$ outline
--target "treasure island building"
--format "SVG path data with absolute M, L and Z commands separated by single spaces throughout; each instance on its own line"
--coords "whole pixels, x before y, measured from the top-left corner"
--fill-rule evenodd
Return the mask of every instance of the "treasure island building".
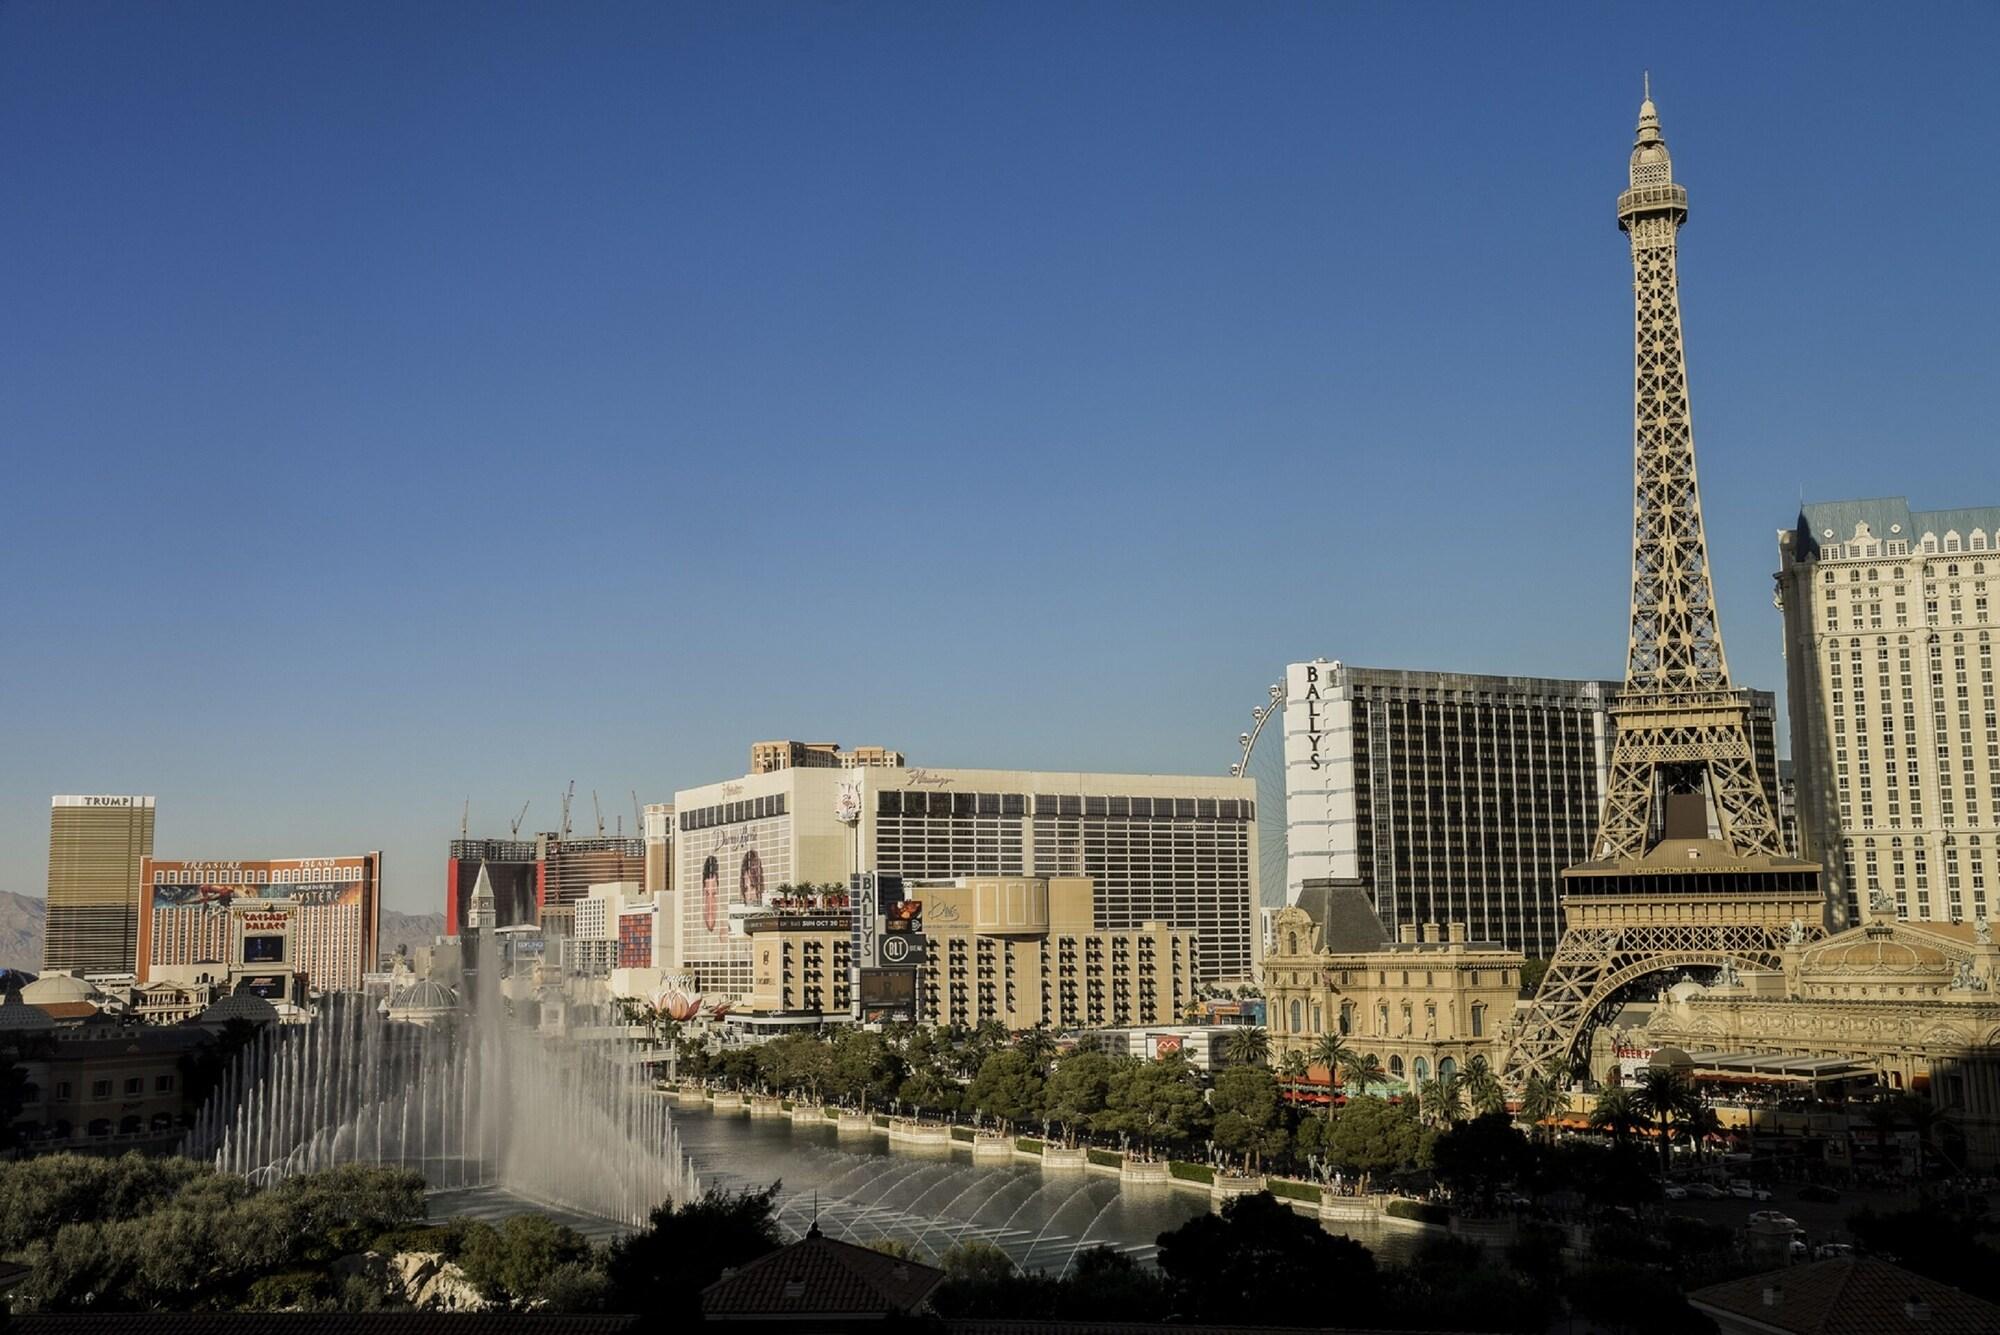
M 1779 532 L 1778 594 L 1783 611 L 1799 816 L 1806 855 L 1824 861 L 1835 917 L 1849 924 L 1891 917 L 1916 921 L 1968 921 L 1993 914 L 2000 875 L 2000 716 L 1994 676 L 1995 597 L 2000 594 L 2000 507 L 1913 512 L 1902 497 L 1805 505 L 1794 528 Z
M 1228 777 L 1055 773 L 957 769 L 792 767 L 675 793 L 677 901 L 680 926 L 674 964 L 705 994 L 743 998 L 752 990 L 752 961 L 748 925 L 781 885 L 845 886 L 855 871 L 869 870 L 915 882 L 951 881 L 962 877 L 1089 878 L 1093 886 L 1092 921 L 1098 931 L 1134 929 L 1153 923 L 1194 933 L 1199 941 L 1197 981 L 1254 978 L 1253 916 L 1258 894 L 1254 780 Z

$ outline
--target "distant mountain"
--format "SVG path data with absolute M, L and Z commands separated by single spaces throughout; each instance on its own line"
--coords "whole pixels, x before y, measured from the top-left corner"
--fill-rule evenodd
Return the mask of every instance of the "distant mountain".
M 444 919 L 441 913 L 408 914 L 384 908 L 381 912 L 379 927 L 379 950 L 383 955 L 393 954 L 400 945 L 416 946 L 427 945 L 444 932 Z
M 41 898 L 0 891 L 0 968 L 17 968 L 39 973 L 42 967 L 46 904 Z M 427 945 L 444 930 L 442 914 L 407 914 L 383 908 L 380 920 L 380 950 L 385 954 L 394 952 L 398 945 Z
M 45 903 L 42 899 L 0 890 L 0 968 L 16 968 L 38 973 L 42 966 L 45 911 Z

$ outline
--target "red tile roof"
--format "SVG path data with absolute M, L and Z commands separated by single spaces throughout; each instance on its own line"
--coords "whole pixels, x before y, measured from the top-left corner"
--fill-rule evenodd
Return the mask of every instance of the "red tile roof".
M 1847 1257 L 1801 1265 L 1713 1285 L 1688 1294 L 1690 1304 L 1714 1318 L 1734 1317 L 1763 1329 L 1797 1335 L 1993 1335 L 2000 1330 L 2000 1307 L 1885 1261 L 1867 1257 Z M 1775 1289 L 1774 1301 L 1766 1302 L 1766 1288 Z
M 708 1319 L 771 1319 L 904 1313 L 917 1309 L 945 1276 L 935 1268 L 822 1236 L 815 1225 L 805 1238 L 750 1262 L 709 1285 L 701 1295 L 702 1311 Z

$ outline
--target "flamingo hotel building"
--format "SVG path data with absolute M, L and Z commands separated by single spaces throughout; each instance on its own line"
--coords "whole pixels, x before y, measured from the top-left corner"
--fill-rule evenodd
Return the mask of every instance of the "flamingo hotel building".
M 768 913 L 767 902 L 782 885 L 848 886 L 851 874 L 866 870 L 925 884 L 971 878 L 1088 878 L 1092 886 L 1091 927 L 1099 931 L 1133 931 L 1156 924 L 1195 936 L 1195 981 L 1251 980 L 1256 969 L 1257 837 L 1254 779 L 1229 777 L 1101 774 L 872 766 L 853 768 L 789 767 L 675 793 L 673 850 L 678 922 L 672 967 L 704 994 L 747 1000 L 754 984 L 750 921 Z

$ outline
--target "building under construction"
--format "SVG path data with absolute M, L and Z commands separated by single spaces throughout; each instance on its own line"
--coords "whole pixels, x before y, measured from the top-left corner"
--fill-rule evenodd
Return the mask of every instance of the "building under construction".
M 484 865 L 494 892 L 496 927 L 540 924 L 546 907 L 571 905 L 585 896 L 590 885 L 617 881 L 646 882 L 646 849 L 644 836 L 564 836 L 551 831 L 526 839 L 459 838 L 451 841 L 447 872 L 445 932 L 449 937 L 461 934 L 480 869 Z

